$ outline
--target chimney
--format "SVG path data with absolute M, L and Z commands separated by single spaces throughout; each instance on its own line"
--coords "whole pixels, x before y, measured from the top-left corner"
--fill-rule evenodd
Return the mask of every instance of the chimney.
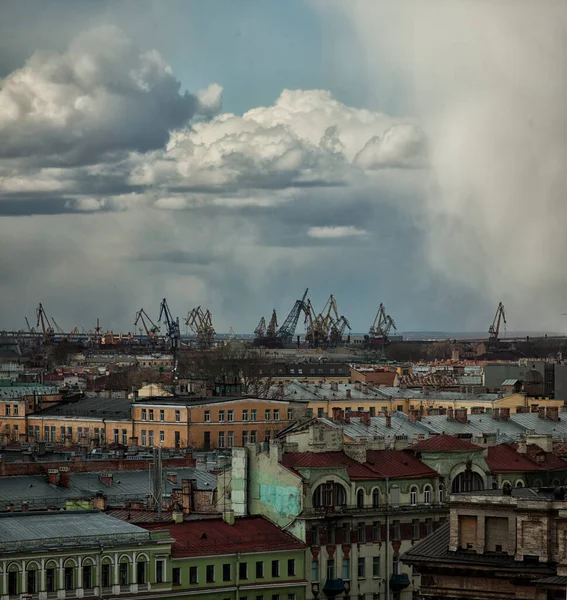
M 527 443 L 525 438 L 518 440 L 517 450 L 517 454 L 527 454 Z
M 460 408 L 455 410 L 455 420 L 463 424 L 467 424 L 468 420 L 468 409 L 464 408 Z
M 351 398 L 351 389 L 346 389 L 345 393 L 346 397 L 347 398 Z
M 234 525 L 235 521 L 235 517 L 234 512 L 232 509 L 224 509 L 222 513 L 222 517 L 225 522 L 230 525 Z
M 495 419 L 499 419 L 500 417 L 500 409 L 498 408 L 493 408 L 492 414 L 492 418 Z
M 48 482 L 53 485 L 58 485 L 59 483 L 59 473 L 58 469 L 48 469 Z
M 391 415 L 386 415 L 385 420 L 386 418 L 386 426 L 387 428 L 391 428 L 392 426 L 391 419 Z
M 419 410 L 417 409 L 410 409 L 408 413 L 408 418 L 409 422 L 413 424 L 414 423 L 421 420 L 421 414 Z
M 361 391 L 361 382 L 357 381 L 354 386 L 356 391 Z
M 184 516 L 183 511 L 179 503 L 175 502 L 172 513 L 172 519 L 175 523 L 179 523 L 183 522 Z
M 59 485 L 63 487 L 68 488 L 70 487 L 70 472 L 69 467 L 60 467 L 59 470 Z
M 192 509 L 193 483 L 191 479 L 182 479 L 182 487 L 181 504 L 184 514 L 189 514 Z
M 559 419 L 559 411 L 558 407 L 554 406 L 550 406 L 546 408 L 547 418 L 553 421 L 558 421 Z
M 105 398 L 107 399 L 111 399 L 112 397 L 112 390 L 105 390 Z
M 101 511 L 105 511 L 107 507 L 107 499 L 105 495 L 101 492 L 97 492 L 95 496 L 92 500 L 93 508 Z
M 21 506 L 22 512 L 29 512 L 29 503 L 27 502 L 22 502 Z
M 454 411 L 452 407 L 448 407 L 447 410 L 447 420 L 454 420 Z
M 510 416 L 510 408 L 501 408 L 500 411 L 500 415 L 502 420 L 509 420 Z
M 104 484 L 104 485 L 109 487 L 112 486 L 113 482 L 113 474 L 111 473 L 101 473 L 99 476 L 99 481 Z
M 334 381 L 330 383 L 330 387 L 331 391 L 338 391 L 338 383 Z
M 541 419 L 545 419 L 545 407 L 538 407 L 538 417 Z
M 366 462 L 367 443 L 348 443 L 344 445 L 344 451 L 346 455 L 360 463 L 363 464 Z
M 521 405 L 516 407 L 516 413 L 519 414 L 525 413 L 529 413 L 530 411 L 529 407 Z
M 368 394 L 368 385 L 369 384 L 365 383 L 362 386 L 362 391 L 364 394 Z
M 340 415 L 341 411 L 340 407 L 333 407 L 332 410 L 332 421 L 335 423 L 339 423 L 340 421 Z
M 471 409 L 471 414 L 477 415 L 482 414 L 484 414 L 484 407 L 480 406 L 473 406 Z
M 360 419 L 361 423 L 367 426 L 370 426 L 371 422 L 370 412 L 368 411 L 364 411 L 360 413 Z
M 8 513 L 9 512 L 14 512 L 14 505 L 13 503 L 9 503 L 7 506 Z
M 167 480 L 172 483 L 175 484 L 177 484 L 177 473 L 174 471 L 170 472 L 167 472 Z
M 206 460 L 204 456 L 197 456 L 196 459 L 196 469 L 198 470 L 205 471 L 206 469 Z

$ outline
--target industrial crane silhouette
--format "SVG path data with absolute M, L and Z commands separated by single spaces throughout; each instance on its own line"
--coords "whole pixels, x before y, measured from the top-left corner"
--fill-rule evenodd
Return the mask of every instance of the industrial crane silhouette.
M 499 335 L 501 323 L 506 325 L 507 321 L 506 321 L 504 305 L 501 301 L 498 305 L 496 313 L 493 322 L 489 328 L 489 335 L 488 346 L 489 350 L 499 350 Z

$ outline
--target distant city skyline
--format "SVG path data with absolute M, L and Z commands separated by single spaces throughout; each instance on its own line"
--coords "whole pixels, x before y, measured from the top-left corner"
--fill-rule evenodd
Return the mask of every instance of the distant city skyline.
M 567 141 L 561 40 L 567 35 L 567 6 L 526 0 L 520 4 L 437 0 L 421 4 L 402 0 L 246 0 L 236 3 L 226 0 L 31 0 L 3 3 L 0 40 L 0 329 L 22 329 L 40 301 L 63 328 L 87 327 L 99 317 L 105 330 L 126 331 L 142 306 L 154 319 L 164 296 L 180 319 L 198 304 L 212 311 L 217 331 L 252 332 L 262 315 L 268 319 L 274 307 L 282 320 L 306 287 L 317 310 L 322 308 L 331 292 L 355 331 L 367 331 L 382 301 L 402 331 L 486 331 L 500 300 L 505 303 L 510 330 L 564 331 L 567 287 L 563 266 L 567 258 L 564 157 Z

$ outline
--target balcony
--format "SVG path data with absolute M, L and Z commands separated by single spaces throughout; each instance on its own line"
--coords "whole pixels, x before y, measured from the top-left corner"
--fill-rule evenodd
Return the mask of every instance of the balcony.
M 410 581 L 409 576 L 405 573 L 401 573 L 399 574 L 394 574 L 391 576 L 389 586 L 392 591 L 397 592 L 401 591 L 410 585 Z
M 325 595 L 329 599 L 333 599 L 337 596 L 345 591 L 345 582 L 341 579 L 327 579 L 323 587 L 323 591 Z
M 351 516 L 379 515 L 412 513 L 410 514 L 423 513 L 427 513 L 433 511 L 443 512 L 448 510 L 448 504 L 444 503 L 432 503 L 430 504 L 419 504 L 415 505 L 409 504 L 389 505 L 371 506 L 373 505 L 362 506 L 354 505 L 315 507 L 304 508 L 300 516 L 304 518 L 321 518 L 342 517 L 346 515 Z

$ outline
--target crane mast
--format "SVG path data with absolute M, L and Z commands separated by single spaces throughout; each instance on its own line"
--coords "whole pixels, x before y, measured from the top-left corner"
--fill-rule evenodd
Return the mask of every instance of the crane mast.
M 505 310 L 502 302 L 499 302 L 495 316 L 493 322 L 489 328 L 489 338 L 488 345 L 490 349 L 498 349 L 499 345 L 499 336 L 501 323 L 506 324 Z
M 296 300 L 295 304 L 282 325 L 277 332 L 277 336 L 280 342 L 285 345 L 291 343 L 293 340 L 301 312 L 305 312 L 305 299 L 309 290 L 306 289 L 301 299 Z
M 36 313 L 37 319 L 36 328 L 41 326 L 41 330 L 43 335 L 44 343 L 49 343 L 53 338 L 54 332 L 46 313 L 43 307 L 41 301 L 36 309 Z
M 134 332 L 140 320 L 147 337 L 151 341 L 156 341 L 158 333 L 160 329 L 151 319 L 147 314 L 142 307 L 136 314 L 134 325 Z M 149 322 L 150 328 L 148 325 Z
M 262 316 L 259 322 L 254 331 L 256 339 L 261 339 L 265 337 L 266 333 L 266 322 L 264 316 Z
M 209 310 L 205 311 L 202 310 L 201 306 L 199 306 L 189 311 L 185 322 L 188 327 L 190 327 L 192 332 L 196 335 L 197 345 L 202 348 L 211 348 L 214 344 L 214 339 L 215 331 L 212 324 L 212 314 Z

